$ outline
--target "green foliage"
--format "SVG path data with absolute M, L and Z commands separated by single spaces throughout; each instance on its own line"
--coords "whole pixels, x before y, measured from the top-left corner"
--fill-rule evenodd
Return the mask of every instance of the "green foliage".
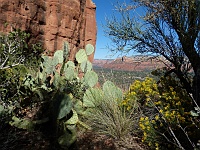
M 87 60 L 87 61 L 82 62 L 80 66 L 81 70 L 84 72 L 86 72 L 92 70 L 92 63 L 91 62 Z
M 0 38 L 0 70 L 10 68 L 16 66 L 22 65 L 34 67 L 33 63 L 34 64 L 37 65 L 39 58 L 40 60 L 40 55 L 42 51 L 41 45 L 37 43 L 38 44 L 28 44 L 28 39 L 30 36 L 31 35 L 21 30 L 18 30 L 11 32 L 7 35 L 1 35 Z
M 200 108 L 198 107 L 194 107 L 194 110 L 191 110 L 190 112 L 193 117 L 199 117 L 200 113 Z
M 0 90 L 1 94 L 0 105 L 0 117 L 1 129 L 8 124 L 17 128 L 31 131 L 45 128 L 45 130 L 50 129 L 49 133 L 60 146 L 66 149 L 69 146 L 76 140 L 78 129 L 83 127 L 89 129 L 90 127 L 80 120 L 87 114 L 89 107 L 85 102 L 84 97 L 86 97 L 86 91 L 93 90 L 98 81 L 98 76 L 92 69 L 92 64 L 88 60 L 88 56 L 94 52 L 94 47 L 90 44 L 86 46 L 86 50 L 82 49 L 77 52 L 76 57 L 77 64 L 68 60 L 69 51 L 69 44 L 65 41 L 63 45 L 63 50 L 56 51 L 52 57 L 43 54 L 40 59 L 39 55 L 40 45 L 28 45 L 26 39 L 30 36 L 20 31 L 12 32 L 7 36 L 2 36 L 0 46 L 1 59 L 0 61 L 1 81 Z M 30 54 L 30 50 L 34 52 Z
M 83 98 L 83 105 L 84 107 L 88 107 L 90 108 L 95 107 L 95 103 L 99 101 L 101 101 L 103 94 L 103 92 L 99 89 L 92 89 L 94 88 L 90 89 L 86 90 L 86 91 Z
M 98 78 L 97 74 L 93 71 L 87 71 L 84 76 L 83 80 L 82 80 L 86 86 L 90 87 L 94 87 L 97 83 L 98 82 Z
M 32 121 L 28 119 L 22 119 L 18 118 L 15 116 L 13 116 L 12 119 L 13 120 L 9 122 L 11 126 L 14 126 L 21 129 L 26 129 L 31 131 L 33 129 L 33 125 L 34 126 Z
M 11 116 L 13 109 L 13 107 L 9 107 L 5 108 L 4 106 L 0 104 L 0 122 L 1 126 L 0 127 L 0 131 L 4 126 L 4 125 L 8 124 L 12 117 L 12 114 Z
M 64 42 L 63 47 L 63 58 L 65 61 L 68 57 L 69 51 L 70 53 L 69 44 L 66 42 Z
M 54 54 L 53 60 L 54 64 L 53 65 L 55 66 L 60 63 L 63 63 L 64 57 L 64 50 L 57 50 Z
M 57 97 L 53 96 L 53 101 L 55 102 L 54 106 L 59 105 L 54 112 L 58 111 L 57 119 L 60 120 L 58 124 L 64 124 L 61 130 L 62 130 L 62 134 L 58 139 L 60 144 L 64 146 L 64 145 L 68 146 L 72 144 L 76 138 L 77 123 L 81 122 L 78 116 L 84 114 L 85 109 L 84 111 L 83 107 L 81 108 L 83 96 L 86 89 L 94 87 L 97 83 L 98 81 L 98 77 L 95 72 L 92 71 L 92 67 L 90 70 L 84 70 L 85 72 L 84 76 L 80 79 L 78 76 L 80 70 L 83 71 L 80 66 L 84 63 L 86 58 L 81 56 L 86 56 L 86 51 L 82 49 L 77 52 L 76 58 L 79 63 L 78 67 L 71 61 L 63 62 L 63 64 L 61 64 L 61 69 L 64 65 L 63 75 L 61 71 L 60 74 L 56 72 L 58 71 L 53 71 L 54 75 L 53 81 L 52 81 L 56 87 L 59 91 L 57 91 Z M 63 52 L 62 54 L 60 50 L 52 59 L 52 63 L 55 58 L 63 58 Z M 52 70 L 54 70 L 58 64 L 55 64 Z M 70 114 L 68 113 L 72 113 L 71 117 L 67 118 L 67 116 Z M 71 136 L 70 140 L 66 140 L 70 137 Z M 64 116 L 66 119 L 63 120 Z M 66 42 L 64 45 L 66 46 Z M 81 125 L 83 124 L 82 122 Z
M 55 108 L 54 112 L 58 111 L 57 119 L 61 119 L 63 118 L 68 114 L 69 114 L 72 109 L 72 101 L 69 96 L 70 95 L 64 94 L 59 94 L 61 93 L 57 94 L 56 94 L 54 98 L 55 100 L 54 108 Z M 57 105 L 59 106 L 56 106 Z
M 84 49 L 80 49 L 76 54 L 76 59 L 79 64 L 81 64 L 83 62 L 88 60 L 87 57 L 87 55 Z
M 86 54 L 88 55 L 92 55 L 90 54 L 94 53 L 94 48 L 91 44 L 87 44 L 89 45 L 86 45 Z
M 122 91 L 111 82 L 109 81 L 108 81 L 104 83 L 103 88 L 104 89 L 91 89 L 87 90 L 83 100 L 83 105 L 89 107 L 90 107 L 87 114 L 87 119 L 91 125 L 94 131 L 103 134 L 110 136 L 118 140 L 123 140 L 128 137 L 132 129 L 133 123 L 129 114 L 124 111 L 124 110 L 120 105 L 123 99 L 123 95 Z
M 128 111 L 132 111 L 136 106 L 143 111 L 143 115 L 144 116 L 140 117 L 139 124 L 140 127 L 143 132 L 143 141 L 147 143 L 152 149 L 158 149 L 179 148 L 183 148 L 188 149 L 195 148 L 198 140 L 199 140 L 199 130 L 198 126 L 200 126 L 197 117 L 192 116 L 190 112 L 193 107 L 193 104 L 190 98 L 184 89 L 182 89 L 180 85 L 180 81 L 172 76 L 170 76 L 165 78 L 161 78 L 159 85 L 151 78 L 146 78 L 145 81 L 136 81 L 130 86 L 130 90 L 125 94 L 125 98 L 122 104 Z
M 76 59 L 79 64 L 80 64 L 80 69 L 81 67 L 82 72 L 86 73 L 88 71 L 92 70 L 92 65 L 90 61 L 89 61 L 87 57 L 93 53 L 94 53 L 94 48 L 91 44 L 87 44 L 89 45 L 86 45 L 86 49 L 84 50 L 85 49 L 80 49 L 76 54 Z
M 21 100 L 21 95 L 23 95 L 24 94 L 20 92 L 20 88 L 23 83 L 23 80 L 26 74 L 30 68 L 33 69 L 37 68 L 39 64 L 40 60 L 40 55 L 42 51 L 41 45 L 39 44 L 29 44 L 28 41 L 30 35 L 21 30 L 17 30 L 5 35 L 0 35 L 0 75 L 1 73 L 0 79 L 1 83 L 0 84 L 0 104 L 4 104 L 6 105 L 18 107 L 19 104 Z
M 36 69 L 40 62 L 40 55 L 42 51 L 42 48 L 40 44 L 32 44 L 28 43 L 28 38 L 29 40 L 30 35 L 21 30 L 17 30 L 5 35 L 1 34 L 0 37 L 0 75 L 1 73 L 0 80 L 0 107 L 1 105 L 0 120 L 1 128 L 10 122 L 12 124 L 14 118 L 15 125 L 21 128 L 25 128 L 26 124 L 21 124 L 20 120 L 22 119 L 14 117 L 16 114 L 21 115 L 19 112 L 21 110 L 27 95 L 29 95 L 29 92 L 25 93 L 23 89 L 22 90 L 24 79 L 29 69 Z M 27 122 L 24 119 L 22 122 Z
M 104 94 L 106 98 L 110 98 L 117 101 L 119 104 L 121 102 L 123 95 L 121 91 L 121 89 L 119 89 L 119 88 L 115 86 L 115 84 L 110 81 L 108 81 L 103 84 L 103 88 Z
M 92 71 L 92 68 L 83 70 L 85 73 L 81 79 L 78 74 L 83 71 L 80 66 L 84 63 L 86 58 L 84 56 L 84 61 L 78 61 L 83 60 L 81 57 L 82 55 L 87 56 L 86 51 L 82 49 L 77 54 L 76 58 L 79 63 L 77 67 L 73 61 L 68 61 L 68 57 L 69 48 L 68 44 L 64 42 L 63 50 L 56 51 L 53 57 L 51 57 L 44 55 L 42 57 L 42 62 L 38 71 L 36 72 L 33 71 L 22 79 L 19 91 L 23 93 L 22 98 L 26 97 L 26 106 L 40 105 L 41 111 L 36 114 L 35 119 L 27 119 L 26 116 L 19 116 L 15 112 L 11 120 L 10 125 L 20 128 L 29 130 L 34 128 L 36 124 L 42 126 L 45 122 L 49 121 L 50 122 L 49 126 L 51 126 L 51 132 L 55 138 L 54 140 L 58 142 L 62 147 L 68 147 L 76 140 L 78 125 L 87 128 L 89 127 L 80 120 L 82 116 L 86 113 L 87 108 L 85 105 L 83 108 L 83 98 L 86 90 L 92 88 L 96 85 L 98 81 L 98 77 L 96 73 Z M 42 110 L 49 110 L 44 113 Z M 88 47 L 91 49 L 91 45 Z M 89 52 L 93 52 L 90 49 Z M 42 115 L 38 114 L 42 113 Z

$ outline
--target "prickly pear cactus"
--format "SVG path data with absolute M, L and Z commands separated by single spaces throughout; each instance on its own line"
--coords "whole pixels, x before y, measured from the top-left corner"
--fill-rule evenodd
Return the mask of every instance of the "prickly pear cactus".
M 94 110 L 97 105 L 98 107 L 98 103 L 105 99 L 107 99 L 111 100 L 116 103 L 116 105 L 122 104 L 121 103 L 123 99 L 123 93 L 121 89 L 117 87 L 114 83 L 110 81 L 106 81 L 103 85 L 103 88 L 101 89 L 95 89 L 93 88 L 87 89 L 84 95 L 83 100 L 83 106 L 90 108 L 94 108 Z
M 62 129 L 59 129 L 60 133 L 58 139 L 58 143 L 62 146 L 68 146 L 72 144 L 76 139 L 77 125 L 80 125 L 84 127 L 89 127 L 79 119 L 79 116 L 84 114 L 86 107 L 83 108 L 83 98 L 85 90 L 92 88 L 96 85 L 98 81 L 98 77 L 96 73 L 92 69 L 92 65 L 90 61 L 88 61 L 88 56 L 94 52 L 94 47 L 90 44 L 86 46 L 86 49 L 81 49 L 77 52 L 76 57 L 77 65 L 73 62 L 68 60 L 69 46 L 67 42 L 64 42 L 63 50 L 58 50 L 51 59 L 47 56 L 43 56 L 42 70 L 39 75 L 44 78 L 46 76 L 51 76 L 50 84 L 57 90 L 52 98 L 53 104 L 53 111 L 58 123 L 57 127 L 60 127 L 62 123 Z M 82 78 L 79 78 L 79 72 L 83 72 L 84 74 Z M 61 71 L 55 70 L 59 64 L 61 67 Z M 70 113 L 72 117 L 68 117 Z
M 46 109 L 50 112 L 46 114 L 45 119 L 37 120 L 30 120 L 21 119 L 16 117 L 12 118 L 12 122 L 10 124 L 19 128 L 27 129 L 34 128 L 35 123 L 39 123 L 41 124 L 49 120 L 53 123 L 48 125 L 52 125 L 52 132 L 57 139 L 58 143 L 63 147 L 67 147 L 71 145 L 76 139 L 77 133 L 77 126 L 81 126 L 85 128 L 90 128 L 80 120 L 81 116 L 85 114 L 87 107 L 83 105 L 83 98 L 85 94 L 86 90 L 91 89 L 96 85 L 98 81 L 98 77 L 96 73 L 92 70 L 92 64 L 88 60 L 88 56 L 94 52 L 94 47 L 90 44 L 86 46 L 86 49 L 80 49 L 77 53 L 75 58 L 78 64 L 68 60 L 68 55 L 70 51 L 68 42 L 64 42 L 62 50 L 59 50 L 54 53 L 53 58 L 45 55 L 41 56 L 43 60 L 38 71 L 35 76 L 31 74 L 24 81 L 24 85 L 25 89 L 29 89 L 31 91 L 35 94 L 37 94 L 40 101 L 44 101 L 48 104 Z M 84 73 L 84 75 L 80 78 L 78 73 Z
M 88 60 L 88 56 L 92 54 L 93 52 L 94 54 L 94 48 L 91 44 L 87 44 L 89 45 L 86 45 L 86 49 L 84 50 L 85 49 L 81 49 L 77 52 L 76 57 L 77 62 L 80 64 L 80 69 L 81 67 L 82 72 L 86 73 L 87 71 L 91 71 L 92 69 L 92 65 L 90 61 Z

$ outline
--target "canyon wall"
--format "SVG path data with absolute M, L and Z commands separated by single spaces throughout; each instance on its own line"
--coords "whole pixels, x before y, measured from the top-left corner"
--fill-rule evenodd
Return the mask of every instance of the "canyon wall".
M 52 55 L 57 49 L 62 49 L 63 41 L 68 41 L 70 44 L 70 60 L 74 60 L 74 57 L 76 53 L 80 48 L 84 48 L 86 44 L 90 43 L 95 46 L 96 42 L 96 19 L 95 15 L 96 11 L 96 7 L 92 0 L 0 0 L 0 32 L 6 33 L 19 28 L 27 32 L 31 33 L 31 37 L 30 42 L 34 43 L 39 41 L 44 45 L 45 51 Z M 94 55 L 89 56 L 90 61 L 93 61 Z

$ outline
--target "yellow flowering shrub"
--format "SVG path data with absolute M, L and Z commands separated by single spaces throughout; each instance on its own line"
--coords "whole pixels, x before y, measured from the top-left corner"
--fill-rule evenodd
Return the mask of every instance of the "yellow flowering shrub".
M 186 148 L 190 148 L 191 144 L 187 142 L 189 142 L 188 137 L 194 141 L 200 139 L 199 135 L 196 133 L 200 133 L 199 129 L 194 127 L 196 126 L 200 127 L 200 123 L 194 120 L 190 114 L 190 112 L 192 109 L 193 105 L 191 100 L 187 93 L 182 89 L 179 82 L 173 77 L 170 76 L 166 78 L 162 77 L 158 85 L 154 79 L 147 77 L 144 81 L 140 81 L 136 80 L 130 87 L 129 91 L 125 95 L 124 102 L 123 100 L 122 105 L 129 111 L 136 108 L 134 106 L 140 107 L 141 110 L 143 110 L 143 115 L 139 121 L 139 126 L 143 133 L 142 141 L 147 143 L 152 149 L 162 149 L 168 147 L 173 148 L 176 143 L 174 138 L 177 138 L 182 145 L 186 146 Z
M 144 80 L 146 81 L 140 82 L 142 81 L 137 80 L 131 85 L 129 90 L 125 95 L 124 101 L 123 101 L 122 105 L 124 106 L 129 110 L 133 108 L 137 105 L 138 102 L 142 104 L 145 103 L 146 105 L 150 105 L 150 100 L 155 98 L 155 97 L 159 95 L 157 87 L 156 81 L 151 78 L 148 77 Z

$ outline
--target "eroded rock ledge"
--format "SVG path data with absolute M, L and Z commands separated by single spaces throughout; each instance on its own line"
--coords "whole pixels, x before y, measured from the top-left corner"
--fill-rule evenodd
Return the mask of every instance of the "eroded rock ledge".
M 70 44 L 71 53 L 70 51 L 70 59 L 73 60 L 76 53 L 78 49 L 82 48 L 89 43 L 95 46 L 96 42 L 96 19 L 95 15 L 96 11 L 96 7 L 92 0 L 13 0 L 0 0 L 0 32 L 10 32 L 11 30 L 19 28 L 28 32 L 32 35 L 30 42 L 35 42 L 39 41 L 43 43 L 45 49 L 52 54 L 57 50 L 62 48 L 63 41 L 68 41 Z M 92 61 L 94 56 L 92 55 L 88 58 Z

